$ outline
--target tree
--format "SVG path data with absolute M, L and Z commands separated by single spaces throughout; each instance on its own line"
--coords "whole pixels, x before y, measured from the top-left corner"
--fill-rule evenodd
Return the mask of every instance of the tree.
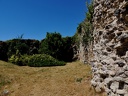
M 53 33 L 47 33 L 46 38 L 41 41 L 40 52 L 40 53 L 45 54 L 46 54 L 50 55 L 59 60 L 68 62 L 71 61 L 72 61 L 73 55 L 73 51 L 72 47 L 73 43 L 73 38 L 71 37 L 62 37 L 60 33 L 55 32 Z
M 62 56 L 63 60 L 67 62 L 71 62 L 73 58 L 74 53 L 73 52 L 73 46 L 74 42 L 72 37 L 66 37 L 61 39 L 63 39 L 63 45 L 62 52 Z
M 8 61 L 6 60 L 8 60 L 7 51 L 8 50 L 6 42 L 4 42 L 0 41 L 0 60 Z
M 43 40 L 42 40 L 40 49 L 40 53 L 42 53 L 50 55 L 57 59 L 61 60 L 62 54 L 61 53 L 62 49 L 61 51 L 63 45 L 62 38 L 61 34 L 56 32 L 52 33 L 47 32 L 46 38 Z

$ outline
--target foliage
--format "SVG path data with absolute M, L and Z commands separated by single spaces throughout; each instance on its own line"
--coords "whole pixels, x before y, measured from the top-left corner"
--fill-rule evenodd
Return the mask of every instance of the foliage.
M 82 32 L 82 23 L 80 23 L 77 28 L 77 31 L 80 35 Z
M 88 45 L 90 41 L 91 42 L 93 40 L 92 31 L 93 31 L 93 27 L 91 23 L 89 22 L 83 22 L 83 26 L 85 27 L 83 27 L 85 32 L 82 39 L 84 43 L 84 44 Z
M 27 54 L 27 53 L 29 49 L 28 45 L 24 43 L 18 42 L 14 48 L 16 49 L 14 50 L 19 50 L 19 53 L 22 54 Z
M 8 60 L 7 51 L 8 50 L 7 45 L 5 42 L 0 41 L 0 60 L 8 61 L 6 60 Z
M 45 40 L 44 38 L 40 43 L 38 40 L 26 39 L 22 39 L 23 36 L 21 36 L 16 39 L 9 40 L 4 43 L 6 44 L 2 43 L 2 46 L 0 42 L 0 54 L 4 54 L 2 55 L 0 55 L 1 56 L 0 59 L 4 60 L 1 58 L 3 57 L 7 59 L 9 58 L 9 62 L 10 62 L 14 63 L 18 65 L 23 65 L 25 64 L 21 64 L 22 59 L 21 57 L 25 55 L 41 54 L 45 54 L 50 55 L 57 59 L 61 61 L 65 61 L 67 62 L 72 61 L 73 55 L 73 50 L 72 45 L 74 44 L 75 40 L 73 37 L 62 37 L 60 33 L 55 32 L 53 33 L 47 33 Z M 20 55 L 21 56 L 17 56 L 17 51 Z M 3 56 L 6 55 L 5 57 Z
M 29 60 L 32 55 L 25 55 L 27 54 L 21 56 L 22 65 L 24 66 L 27 66 L 29 62 Z
M 72 37 L 72 44 L 76 44 L 79 40 L 77 31 Z
M 31 42 L 29 43 L 31 44 L 26 43 L 28 46 L 29 44 L 29 50 L 28 55 L 38 54 L 39 52 L 38 53 L 39 49 L 40 43 L 38 40 L 26 40 Z
M 9 59 L 9 63 L 10 62 L 17 65 L 22 66 L 24 65 L 22 61 L 23 60 L 22 56 L 19 51 L 18 49 L 16 53 L 16 54 L 11 56 Z
M 36 55 L 29 56 L 28 62 L 28 66 L 34 67 L 38 67 L 51 66 L 64 66 L 65 64 L 65 62 L 61 61 L 59 61 L 51 56 L 44 54 L 34 54 Z
M 62 45 L 62 38 L 60 34 L 61 33 L 55 33 L 57 32 L 53 33 L 48 33 L 48 31 L 46 37 L 41 43 L 41 47 L 40 52 L 46 54 L 50 55 L 56 58 L 57 59 L 59 59 L 61 56 L 61 52 L 59 51 L 62 51 L 58 49 L 61 49 Z
M 79 33 L 78 29 L 77 31 L 73 37 L 72 36 L 73 44 L 74 45 L 76 46 L 76 49 L 78 49 L 80 44 L 80 39 L 78 31 Z M 80 34 L 81 34 L 81 33 L 80 32 Z
M 23 39 L 24 34 L 19 35 L 21 36 L 18 35 L 16 38 L 17 39 Z
M 50 55 L 42 54 L 36 54 L 34 55 L 19 55 L 21 56 L 16 55 L 12 55 L 10 59 L 9 58 L 9 62 L 13 63 L 20 66 L 24 66 L 37 67 L 53 66 L 64 66 L 65 64 L 65 62 L 61 61 L 59 61 L 51 56 Z
M 81 83 L 83 79 L 84 78 L 77 78 L 76 81 L 77 82 Z
M 93 31 L 93 24 L 92 26 L 93 18 L 93 14 L 94 10 L 93 6 L 93 2 L 90 3 L 90 5 L 87 1 L 86 3 L 86 7 L 87 5 L 88 12 L 86 12 L 86 17 L 84 21 L 79 24 L 77 28 L 77 32 L 79 35 L 77 35 L 78 39 L 79 38 L 81 37 L 78 37 L 80 34 L 82 37 L 83 38 L 79 39 L 78 43 L 79 42 L 83 42 L 83 44 L 87 45 L 85 46 L 89 45 L 89 44 L 93 39 L 92 33 Z
M 38 51 L 42 54 L 46 54 L 50 55 L 59 60 L 69 62 L 67 61 L 71 61 L 73 57 L 72 46 L 73 40 L 72 42 L 72 37 L 65 37 L 63 38 L 60 33 L 55 32 L 53 33 L 48 33 L 48 31 L 45 39 L 41 41 L 40 51 Z
M 28 54 L 28 55 L 37 54 L 38 52 L 40 42 L 37 40 L 23 39 L 14 39 L 10 40 L 6 41 L 6 42 L 8 46 L 8 55 L 9 59 L 12 55 L 15 55 L 17 50 L 19 50 L 19 52 L 21 55 Z
M 73 58 L 74 53 L 73 50 L 73 44 L 74 42 L 72 37 L 64 37 L 66 38 L 62 38 L 63 44 L 63 46 L 61 50 L 63 51 L 61 51 L 62 57 L 62 59 L 60 59 L 67 62 L 71 62 Z
M 92 23 L 93 14 L 94 12 L 93 1 L 89 4 L 90 3 L 86 2 L 86 7 L 87 5 L 88 12 L 86 12 L 86 19 Z

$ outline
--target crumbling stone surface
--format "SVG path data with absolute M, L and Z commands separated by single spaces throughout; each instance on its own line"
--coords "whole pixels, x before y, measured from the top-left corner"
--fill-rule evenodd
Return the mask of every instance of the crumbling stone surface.
M 85 44 L 85 41 L 84 43 L 83 38 L 86 33 L 84 28 L 82 26 L 81 31 L 82 32 L 78 34 L 79 42 L 78 56 L 78 60 L 81 60 L 79 61 L 85 64 L 87 64 L 89 60 L 90 55 L 89 52 L 90 54 L 90 49 L 91 43 L 89 44 Z
M 91 63 L 92 66 L 93 78 L 91 82 L 92 86 L 94 86 L 97 91 L 98 89 L 98 92 L 104 90 L 106 91 L 108 96 L 128 96 L 128 0 L 94 0 L 94 16 L 93 20 L 94 30 L 93 34 L 94 38 L 94 42 L 93 51 L 94 57 Z

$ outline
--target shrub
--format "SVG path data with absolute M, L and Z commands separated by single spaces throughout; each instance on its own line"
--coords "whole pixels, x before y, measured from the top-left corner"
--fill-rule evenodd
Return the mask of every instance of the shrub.
M 9 58 L 9 62 L 13 63 L 20 66 L 25 66 L 26 62 L 25 65 L 23 62 L 25 58 L 24 56 L 20 54 L 19 50 L 17 50 L 15 55 L 13 55 Z
M 30 58 L 32 56 L 30 55 L 22 55 L 21 58 L 22 61 L 22 65 L 27 66 Z
M 19 39 L 14 39 L 6 41 L 8 49 L 7 52 L 8 50 L 7 54 L 9 58 L 13 55 L 16 54 L 16 51 L 19 50 L 19 53 L 23 55 L 26 54 L 30 55 L 34 54 L 38 54 L 38 51 L 40 42 L 38 40 L 28 39 L 21 39 L 17 38 Z
M 8 61 L 6 60 L 8 60 L 7 51 L 8 50 L 6 42 L 0 41 L 0 60 Z
M 44 54 L 34 54 L 36 55 L 29 56 L 29 60 L 27 57 L 28 61 L 28 66 L 35 67 L 39 67 L 52 66 L 64 66 L 65 64 L 65 62 L 61 61 L 59 61 L 51 56 Z
M 36 54 L 34 55 L 22 55 L 19 57 L 16 55 L 12 55 L 10 59 L 9 58 L 9 62 L 13 63 L 20 66 L 27 66 L 25 65 L 32 67 L 38 67 L 53 66 L 64 66 L 65 64 L 65 62 L 61 61 L 59 61 L 51 56 L 50 55 L 42 54 Z
M 9 58 L 9 62 L 10 62 L 17 65 L 22 66 L 24 65 L 22 60 L 24 60 L 22 58 L 15 55 L 13 55 Z

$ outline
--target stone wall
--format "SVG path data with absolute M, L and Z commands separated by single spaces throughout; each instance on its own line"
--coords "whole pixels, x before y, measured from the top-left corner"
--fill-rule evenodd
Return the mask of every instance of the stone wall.
M 92 65 L 93 78 L 91 82 L 92 84 L 95 88 L 97 92 L 99 92 L 106 91 L 107 95 L 110 96 L 128 96 L 128 0 L 94 0 L 94 21 L 93 26 L 94 24 L 94 30 L 93 34 L 94 38 L 94 42 L 93 51 L 94 57 L 91 63 Z
M 79 55 L 78 60 L 79 58 L 80 62 L 85 63 L 87 63 L 88 58 L 87 54 L 88 56 L 87 45 L 85 45 L 83 41 L 83 37 L 85 33 L 85 31 L 83 27 L 81 27 L 81 33 L 78 34 L 79 42 L 78 57 Z
M 88 42 L 86 45 L 85 42 L 83 40 L 84 37 L 85 39 L 84 35 L 86 35 L 85 28 L 87 27 L 85 26 L 81 28 L 81 34 L 77 34 L 80 36 L 78 36 L 79 40 L 79 45 L 78 54 L 78 58 L 80 61 L 81 62 L 85 64 L 89 64 L 90 62 L 90 58 L 92 58 L 92 47 L 93 43 L 92 45 L 93 42 L 92 41 L 88 41 Z

